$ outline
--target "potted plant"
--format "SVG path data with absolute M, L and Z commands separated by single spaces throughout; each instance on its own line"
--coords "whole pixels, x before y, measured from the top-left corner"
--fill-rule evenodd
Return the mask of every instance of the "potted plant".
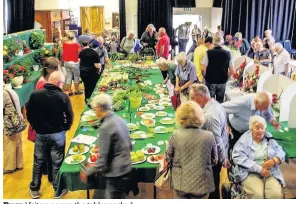
M 22 86 L 22 82 L 23 84 L 24 79 L 23 75 L 25 70 L 25 67 L 20 65 L 11 65 L 9 68 L 9 73 L 11 73 L 13 77 L 11 83 L 12 81 L 12 84 L 14 88 L 21 88 Z
M 42 33 L 36 32 L 32 32 L 30 36 L 30 48 L 33 49 L 38 49 L 44 46 L 45 41 L 45 37 Z
M 15 45 L 14 51 L 15 49 L 14 54 L 17 56 L 23 56 L 24 52 L 23 51 L 23 45 L 21 40 L 16 40 L 14 45 Z
M 4 87 L 6 88 L 10 88 L 11 89 L 12 88 L 11 83 L 12 76 L 11 75 L 9 72 L 9 70 L 3 70 L 3 77 Z
M 25 40 L 22 41 L 23 45 L 24 53 L 27 54 L 31 53 L 30 52 L 30 49 L 29 49 Z
M 41 64 L 43 64 L 46 58 L 51 56 L 51 52 L 47 49 L 44 46 L 42 49 L 35 53 L 33 57 L 35 61 Z
M 4 63 L 9 62 L 12 60 L 9 54 L 9 52 L 7 46 L 3 46 L 3 61 Z

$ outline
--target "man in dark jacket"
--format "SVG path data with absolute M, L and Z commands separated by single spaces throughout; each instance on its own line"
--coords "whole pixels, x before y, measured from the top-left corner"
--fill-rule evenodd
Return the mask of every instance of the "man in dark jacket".
M 42 172 L 42 165 L 46 157 L 45 155 L 51 155 L 53 167 L 53 178 L 55 179 L 58 172 L 63 162 L 64 158 L 65 149 L 66 131 L 70 129 L 73 121 L 73 111 L 69 97 L 62 91 L 63 84 L 65 80 L 63 73 L 59 71 L 55 71 L 50 75 L 48 83 L 42 89 L 34 91 L 31 95 L 27 107 L 27 117 L 29 122 L 37 133 L 35 143 L 33 172 L 32 181 L 30 184 L 30 195 L 34 198 L 39 198 L 40 196 L 39 189 L 40 191 Z M 64 189 L 61 194 L 54 198 L 59 198 L 68 192 Z M 57 185 L 57 181 L 55 180 L 53 182 L 54 191 L 56 191 Z

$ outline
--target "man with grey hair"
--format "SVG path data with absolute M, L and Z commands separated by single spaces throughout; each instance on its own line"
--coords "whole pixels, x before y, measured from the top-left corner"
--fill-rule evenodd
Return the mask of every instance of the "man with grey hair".
M 208 88 L 202 84 L 193 84 L 189 93 L 190 99 L 194 101 L 200 105 L 203 110 L 206 121 L 205 125 L 203 126 L 205 130 L 212 132 L 215 138 L 217 144 L 218 156 L 218 164 L 213 167 L 214 180 L 216 188 L 214 192 L 209 195 L 209 198 L 214 199 L 220 199 L 219 187 L 220 181 L 220 174 L 222 167 L 226 168 L 230 168 L 230 163 L 228 159 L 228 133 L 226 129 L 227 123 L 226 114 L 224 110 L 221 106 L 216 100 L 211 98 Z
M 230 101 L 221 104 L 229 118 L 229 126 L 234 137 L 233 144 L 239 139 L 242 134 L 249 130 L 249 118 L 254 115 L 258 115 L 264 118 L 268 122 L 276 129 L 279 129 L 280 125 L 276 120 L 273 114 L 271 106 L 272 103 L 271 98 L 269 93 L 265 92 L 258 92 L 255 94 L 250 94 L 238 97 Z
M 96 190 L 95 194 L 95 198 L 118 199 L 125 199 L 129 191 L 130 174 L 132 170 L 131 159 L 130 153 L 132 148 L 129 135 L 129 131 L 125 122 L 123 119 L 113 113 L 111 109 L 112 104 L 112 100 L 110 96 L 106 94 L 96 95 L 92 100 L 91 105 L 101 123 L 100 123 L 98 140 L 99 152 L 100 156 L 93 167 L 87 167 L 85 172 L 87 176 L 91 175 L 95 173 L 100 173 L 105 179 L 105 191 Z
M 102 66 L 102 72 L 104 69 L 106 64 L 108 68 L 109 66 L 110 68 L 110 59 L 109 59 L 107 50 L 105 46 L 104 45 L 104 40 L 102 36 L 98 36 L 100 37 L 97 37 L 97 41 L 99 42 L 99 47 L 95 48 L 94 50 L 98 53 L 100 60 L 101 68 Z
M 281 74 L 287 76 L 289 67 L 290 59 L 291 61 L 290 55 L 286 49 L 284 49 L 281 43 L 275 43 L 274 48 L 273 46 L 273 51 L 278 54 L 274 57 L 274 60 L 273 65 L 274 63 L 273 72 L 275 74 Z
M 209 90 L 211 97 L 216 99 L 219 103 L 222 103 L 224 99 L 226 84 L 229 77 L 234 74 L 233 65 L 230 52 L 223 49 L 221 43 L 221 38 L 218 34 L 213 38 L 213 42 L 215 46 L 214 49 L 208 50 L 206 54 L 203 58 L 201 64 L 202 62 L 202 69 L 203 75 L 205 79 L 205 83 Z

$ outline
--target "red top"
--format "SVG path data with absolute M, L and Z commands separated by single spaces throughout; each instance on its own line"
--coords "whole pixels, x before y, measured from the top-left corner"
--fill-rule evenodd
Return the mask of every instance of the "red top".
M 167 34 L 163 34 L 163 35 L 158 42 L 157 47 L 157 52 L 158 56 L 161 56 L 167 59 L 169 55 L 169 51 L 170 39 Z M 164 47 L 164 53 L 160 53 L 161 47 Z
M 76 43 L 68 44 L 70 43 L 65 43 L 63 44 L 63 48 L 62 61 L 65 62 L 71 61 L 74 62 L 78 62 L 79 54 L 80 45 Z
M 36 85 L 36 90 L 38 90 L 44 88 L 44 85 L 47 83 L 44 77 L 40 77 Z

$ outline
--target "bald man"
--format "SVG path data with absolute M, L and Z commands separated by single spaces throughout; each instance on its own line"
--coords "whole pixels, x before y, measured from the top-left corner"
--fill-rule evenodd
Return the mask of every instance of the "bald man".
M 62 90 L 63 85 L 65 81 L 65 77 L 61 71 L 56 71 L 50 74 L 48 83 L 42 89 L 34 91 L 31 95 L 27 107 L 27 117 L 30 124 L 36 132 L 36 136 L 34 154 L 34 160 L 32 181 L 30 185 L 30 196 L 35 199 L 40 197 L 40 191 L 42 172 L 42 165 L 47 155 L 51 155 L 51 157 L 53 168 L 53 178 L 55 178 L 59 170 L 64 159 L 64 156 L 66 131 L 70 129 L 73 121 L 73 112 L 69 96 L 65 94 Z M 54 198 L 59 198 L 68 192 L 67 190 L 63 190 Z M 56 191 L 58 186 L 56 179 L 53 182 L 54 191 Z
M 277 122 L 273 114 L 271 106 L 272 102 L 270 94 L 266 92 L 258 92 L 255 94 L 250 94 L 238 97 L 233 100 L 220 104 L 224 109 L 226 113 L 229 118 L 229 127 L 230 127 L 235 140 L 237 141 L 242 134 L 249 130 L 249 121 L 250 117 L 254 115 L 258 115 L 262 117 L 276 129 L 280 129 L 280 123 Z
M 169 54 L 170 40 L 169 36 L 166 33 L 166 29 L 162 27 L 159 30 L 159 39 L 157 45 L 157 54 L 158 58 L 162 57 L 166 59 L 168 59 Z M 164 81 L 165 80 L 167 76 L 167 72 L 165 71 L 161 71 L 163 76 Z

